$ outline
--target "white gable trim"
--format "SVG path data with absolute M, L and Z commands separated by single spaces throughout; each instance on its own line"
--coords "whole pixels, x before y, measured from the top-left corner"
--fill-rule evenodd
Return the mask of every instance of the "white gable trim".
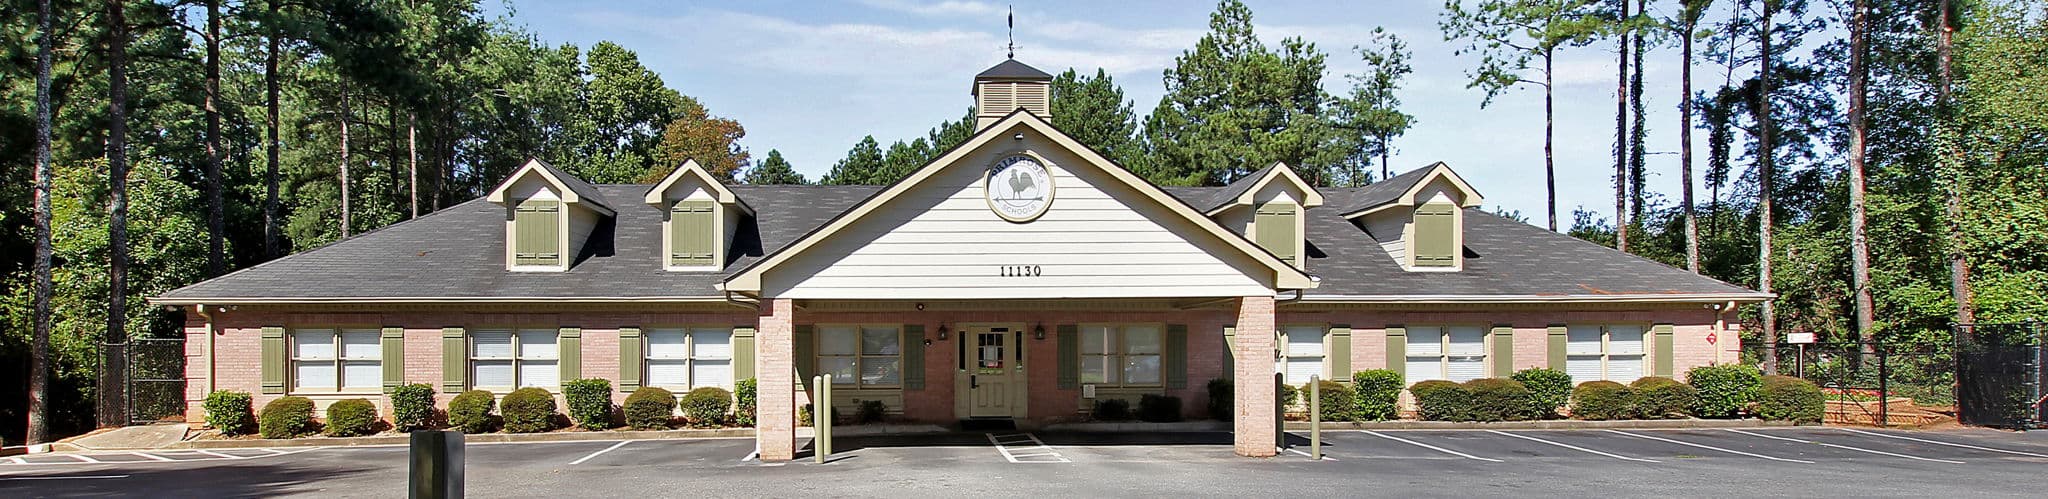
M 507 191 L 527 175 L 538 175 L 547 182 L 563 203 L 583 206 L 607 216 L 615 216 L 616 212 L 601 203 L 595 202 L 585 202 L 578 193 L 568 187 L 564 181 L 556 176 L 537 159 L 530 159 L 527 163 L 513 173 L 503 182 L 486 196 L 488 202 L 504 205 L 510 202 Z
M 715 177 L 702 168 L 694 159 L 686 159 L 682 164 L 647 191 L 643 197 L 644 202 L 651 205 L 661 206 L 665 204 L 663 196 L 683 178 L 693 176 L 709 187 L 718 203 L 728 205 L 738 205 L 744 213 L 752 215 L 754 210 L 738 197 Z
M 1273 168 L 1248 189 L 1233 200 L 1229 200 L 1209 210 L 1205 215 L 1213 217 L 1233 207 L 1256 205 L 1256 196 L 1276 179 L 1283 179 L 1295 186 L 1304 193 L 1304 199 L 1298 200 L 1302 208 L 1313 208 L 1324 204 L 1324 198 L 1319 192 L 1284 163 L 1276 162 Z
M 728 278 L 721 287 L 722 291 L 761 292 L 763 274 L 813 247 L 851 225 L 992 141 L 1008 135 L 1008 131 L 1019 125 L 1029 127 L 1076 155 L 1108 176 L 1128 186 L 1274 272 L 1269 285 L 1275 289 L 1311 289 L 1317 286 L 1316 280 L 1192 208 L 1054 128 L 1043 119 L 1027 112 L 1013 111 L 1009 116 L 991 126 L 984 128 L 966 141 L 903 179 L 891 185 L 813 231 Z
M 1351 213 L 1343 214 L 1344 218 L 1353 219 L 1396 207 L 1406 206 L 1411 207 L 1420 206 L 1422 200 L 1416 199 L 1429 185 L 1439 179 L 1445 180 L 1460 192 L 1463 202 L 1459 204 L 1459 208 L 1471 208 L 1481 206 L 1484 198 L 1467 182 L 1444 163 L 1438 162 L 1429 167 L 1430 171 L 1425 176 L 1392 202 L 1365 208 Z

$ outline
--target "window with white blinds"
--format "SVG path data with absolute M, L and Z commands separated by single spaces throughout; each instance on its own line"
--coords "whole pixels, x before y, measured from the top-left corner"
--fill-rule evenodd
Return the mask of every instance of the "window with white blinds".
M 1566 361 L 1565 372 L 1573 378 L 1574 383 L 1601 380 L 1628 383 L 1645 376 L 1645 327 L 1640 325 L 1568 325 L 1567 330 Z
M 1285 376 L 1285 382 L 1291 385 L 1299 385 L 1307 383 L 1312 376 L 1325 376 L 1325 342 L 1326 330 L 1320 326 L 1287 326 L 1283 328 L 1284 340 L 1282 344 L 1281 371 Z
M 861 387 L 896 387 L 902 384 L 902 351 L 900 330 L 895 326 L 820 326 L 817 335 L 819 372 L 833 375 L 834 384 Z
M 646 332 L 646 385 L 682 388 L 707 387 L 733 388 L 731 330 L 727 328 L 655 328 Z
M 471 334 L 471 354 L 472 386 L 481 389 L 506 390 L 529 387 L 554 388 L 560 385 L 558 331 L 553 329 L 480 329 Z
M 1158 325 L 1138 324 L 1134 325 L 1083 325 L 1080 329 L 1080 382 L 1090 384 L 1116 386 L 1155 386 L 1161 383 L 1161 357 L 1163 338 Z
M 371 391 L 380 389 L 382 381 L 381 336 L 379 329 L 295 328 L 291 334 L 293 392 L 318 392 Z
M 1487 377 L 1488 371 L 1485 340 L 1487 329 L 1482 326 L 1412 326 L 1407 329 L 1406 378 L 1411 383 L 1429 380 L 1445 380 L 1460 382 Z

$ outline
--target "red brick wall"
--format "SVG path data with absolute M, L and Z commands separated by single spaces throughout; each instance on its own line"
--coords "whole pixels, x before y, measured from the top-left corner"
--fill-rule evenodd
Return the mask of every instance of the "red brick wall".
M 1386 364 L 1385 326 L 1391 325 L 1476 324 L 1508 324 L 1514 327 L 1514 365 L 1516 369 L 1548 366 L 1548 326 L 1552 324 L 1575 323 L 1658 323 L 1674 325 L 1674 374 L 1682 379 L 1685 371 L 1695 366 L 1739 361 L 1734 331 L 1720 331 L 1716 336 L 1717 343 L 1709 343 L 1706 337 L 1715 331 L 1717 314 L 1713 310 L 1687 308 L 1595 311 L 1423 312 L 1282 312 L 1280 323 L 1320 322 L 1352 324 L 1353 330 L 1353 369 L 1385 368 Z M 1653 348 L 1649 355 L 1653 366 L 1655 353 Z

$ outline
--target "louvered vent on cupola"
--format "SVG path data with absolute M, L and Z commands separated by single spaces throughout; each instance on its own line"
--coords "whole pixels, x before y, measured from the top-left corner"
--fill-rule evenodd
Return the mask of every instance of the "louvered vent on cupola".
M 1018 109 L 1022 109 L 1044 119 L 1051 119 L 1049 110 L 1051 75 L 1045 73 L 1011 58 L 975 76 L 972 92 L 976 99 L 977 131 L 990 125 Z

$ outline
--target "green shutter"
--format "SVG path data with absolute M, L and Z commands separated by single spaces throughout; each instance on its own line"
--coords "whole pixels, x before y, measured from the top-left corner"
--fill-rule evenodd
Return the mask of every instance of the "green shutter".
M 676 203 L 671 209 L 670 244 L 670 264 L 674 266 L 710 266 L 714 264 L 717 223 L 714 218 L 714 202 L 709 200 L 687 200 Z
M 1386 368 L 1406 376 L 1406 351 L 1407 339 L 1405 326 L 1387 326 L 1386 331 Z
M 1351 382 L 1353 378 L 1351 353 L 1352 349 L 1352 330 L 1348 324 L 1333 324 L 1328 332 L 1329 344 L 1325 361 L 1330 373 L 1329 379 L 1342 382 Z
M 1510 325 L 1496 325 L 1491 329 L 1493 342 L 1491 354 L 1493 374 L 1494 377 L 1506 377 L 1512 375 L 1514 371 L 1514 328 Z
M 733 330 L 732 343 L 733 368 L 735 380 L 752 379 L 757 377 L 755 360 L 756 356 L 756 338 L 757 330 L 751 325 L 736 325 Z
M 1224 344 L 1223 367 L 1223 378 L 1228 379 L 1235 379 L 1235 330 L 1234 326 L 1225 326 L 1222 331 Z
M 1185 388 L 1187 384 L 1188 357 L 1187 346 L 1187 326 L 1183 324 L 1167 324 L 1165 340 L 1162 350 L 1162 366 L 1166 388 Z
M 581 355 L 580 338 L 581 328 L 564 327 L 559 329 L 558 338 L 558 373 L 563 384 L 578 379 L 582 377 L 580 366 Z
M 1654 324 L 1651 330 L 1655 345 L 1654 376 L 1670 377 L 1674 375 L 1675 360 L 1674 329 L 1672 324 Z
M 443 373 L 442 388 L 443 393 L 460 393 L 467 388 L 468 355 L 465 329 L 458 327 L 447 327 L 443 329 L 442 340 Z
M 1296 232 L 1297 207 L 1289 203 L 1275 202 L 1259 206 L 1254 219 L 1255 239 L 1257 244 L 1291 265 L 1301 267 L 1296 249 L 1302 239 Z
M 520 202 L 515 211 L 515 226 L 516 244 L 514 249 L 515 265 L 559 265 L 561 248 L 560 223 L 560 203 L 553 200 L 529 199 Z
M 404 372 L 404 329 L 400 327 L 386 327 L 381 329 L 381 340 L 382 386 L 385 393 L 390 393 L 406 382 Z
M 638 327 L 621 327 L 619 333 L 620 355 L 618 381 L 620 391 L 630 393 L 642 386 L 643 361 L 645 356 L 642 332 Z M 736 330 L 734 345 L 736 357 L 738 347 L 737 334 Z
M 1547 368 L 1562 371 L 1566 368 L 1568 338 L 1567 327 L 1561 324 L 1547 326 L 1547 333 Z
M 1416 210 L 1414 220 L 1414 261 L 1416 267 L 1448 267 L 1454 265 L 1456 248 L 1455 207 L 1448 203 L 1427 203 Z
M 924 358 L 925 354 L 924 333 L 924 326 L 920 324 L 908 324 L 903 326 L 902 364 L 903 368 L 903 384 L 905 389 L 912 390 L 922 390 L 925 386 L 925 373 Z
M 279 394 L 286 393 L 286 375 L 289 363 L 288 350 L 283 327 L 273 326 L 261 327 L 261 394 Z
M 1069 324 L 1057 325 L 1057 388 L 1065 390 L 1079 389 L 1079 333 L 1077 325 Z
M 796 384 L 808 387 L 812 377 L 816 374 L 817 359 L 815 354 L 816 346 L 813 325 L 795 325 L 793 329 L 792 339 L 793 343 L 793 358 L 792 362 L 797 374 Z

